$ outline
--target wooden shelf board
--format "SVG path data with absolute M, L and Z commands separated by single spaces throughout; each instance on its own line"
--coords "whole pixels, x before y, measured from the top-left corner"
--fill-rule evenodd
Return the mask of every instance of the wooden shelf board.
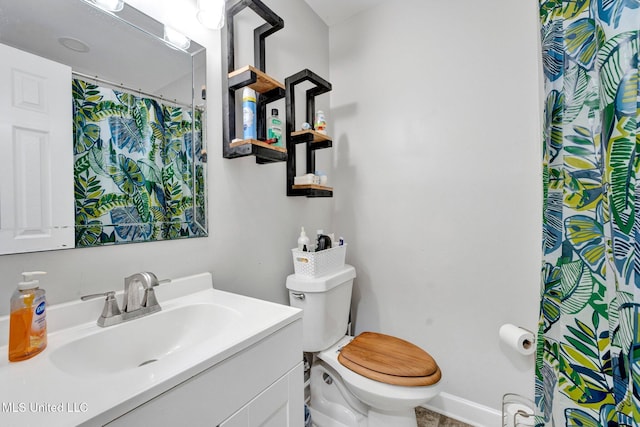
M 285 147 L 273 146 L 272 144 L 268 144 L 262 141 L 254 139 L 247 139 L 235 141 L 230 143 L 229 147 L 236 147 L 248 144 L 251 144 L 283 153 L 286 153 L 287 151 Z
M 296 131 L 291 133 L 291 138 L 298 138 L 306 140 L 304 141 L 318 142 L 331 141 L 331 138 L 327 135 L 318 132 L 314 130 L 302 130 L 300 131 Z
M 323 186 L 318 184 L 303 184 L 301 185 L 293 185 L 292 188 L 296 190 L 304 190 L 308 189 L 317 190 L 334 191 L 332 187 Z
M 253 72 L 257 77 L 257 81 L 247 86 L 259 93 L 265 93 L 276 88 L 286 89 L 284 85 L 260 70 L 250 65 L 247 65 L 228 74 L 228 78 L 231 78 L 246 72 Z

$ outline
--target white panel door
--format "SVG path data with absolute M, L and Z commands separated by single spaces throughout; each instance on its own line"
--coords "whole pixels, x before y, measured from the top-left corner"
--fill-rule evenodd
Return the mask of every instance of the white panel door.
M 74 247 L 73 146 L 71 68 L 67 66 L 0 44 L 0 138 L 0 254 L 27 252 Z

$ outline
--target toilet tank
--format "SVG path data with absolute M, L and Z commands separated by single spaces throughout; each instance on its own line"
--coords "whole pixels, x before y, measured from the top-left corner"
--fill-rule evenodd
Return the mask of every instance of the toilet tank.
M 290 305 L 303 310 L 303 352 L 317 352 L 328 348 L 335 343 L 346 334 L 348 324 L 353 280 L 356 276 L 355 268 L 349 265 L 345 265 L 332 273 L 318 277 L 306 277 L 293 274 L 287 277 L 286 286 L 289 291 Z

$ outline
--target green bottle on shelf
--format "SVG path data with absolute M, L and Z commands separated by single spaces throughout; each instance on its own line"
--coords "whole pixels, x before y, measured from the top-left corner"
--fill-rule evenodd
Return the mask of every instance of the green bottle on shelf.
M 282 123 L 279 117 L 278 109 L 275 108 L 271 110 L 271 114 L 268 118 L 267 123 L 267 140 L 276 139 L 276 142 L 271 145 L 283 148 L 282 133 Z

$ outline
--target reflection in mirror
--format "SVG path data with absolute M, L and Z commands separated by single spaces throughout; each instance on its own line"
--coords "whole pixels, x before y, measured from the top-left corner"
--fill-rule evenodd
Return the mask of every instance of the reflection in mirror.
M 127 4 L 118 12 L 106 12 L 88 0 L 0 0 L 0 55 L 8 60 L 0 68 L 0 184 L 0 254 L 204 236 L 207 232 L 205 117 L 206 53 L 204 48 L 149 17 Z

